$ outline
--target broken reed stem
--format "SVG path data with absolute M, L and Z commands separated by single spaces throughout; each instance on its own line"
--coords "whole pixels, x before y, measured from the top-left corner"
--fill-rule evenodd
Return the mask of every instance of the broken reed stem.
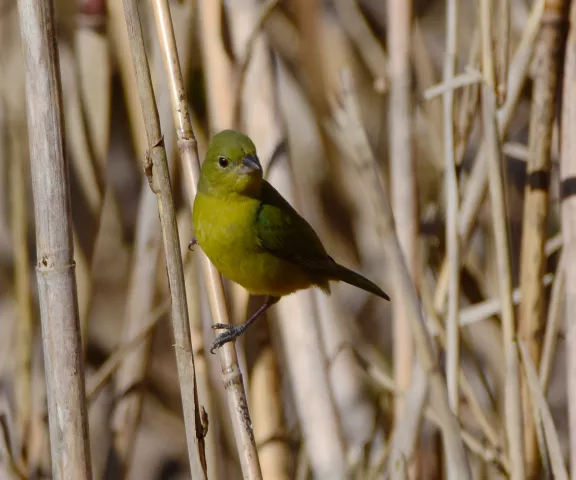
M 412 16 L 412 0 L 388 0 L 389 23 L 388 30 L 390 96 L 388 116 L 389 120 L 389 150 L 391 186 L 391 203 L 402 254 L 413 282 L 417 286 L 419 279 L 420 263 L 418 236 L 418 210 L 412 136 L 412 115 L 410 79 L 411 75 L 410 49 Z M 413 341 L 408 319 L 408 309 L 403 301 L 393 301 L 394 361 L 394 377 L 399 390 L 404 391 L 409 389 L 412 369 L 413 349 Z M 403 397 L 395 397 L 395 419 L 401 419 L 403 404 Z M 402 278 L 394 286 L 396 300 L 402 298 Z
M 125 18 L 128 30 L 135 74 L 137 82 L 149 149 L 144 167 L 150 182 L 150 186 L 156 195 L 163 237 L 164 249 L 172 306 L 172 316 L 176 356 L 181 393 L 192 478 L 206 478 L 206 463 L 204 449 L 204 437 L 197 392 L 189 323 L 183 268 L 176 218 L 165 149 L 163 142 L 148 61 L 146 54 L 137 4 L 135 0 L 124 0 Z
M 447 382 L 450 405 L 455 415 L 459 414 L 459 391 L 458 386 L 460 355 L 459 328 L 460 266 L 460 250 L 458 228 L 459 194 L 455 160 L 454 117 L 454 90 L 450 89 L 443 96 L 444 129 L 445 185 L 447 258 L 449 265 L 450 282 L 449 286 L 446 325 Z M 454 78 L 456 66 L 457 44 L 458 0 L 449 0 L 447 5 L 446 50 L 443 81 L 448 84 Z
M 53 1 L 18 0 L 18 5 L 26 71 L 26 88 L 32 181 L 35 212 L 37 252 L 37 275 L 44 350 L 53 478 L 92 479 L 88 430 L 88 422 L 85 399 L 84 370 L 73 254 L 72 227 L 67 163 L 63 135 L 62 97 L 58 54 L 55 35 L 56 29 Z
M 547 237 L 548 223 L 552 133 L 556 108 L 556 95 L 565 41 L 563 24 L 565 8 L 568 4 L 568 0 L 546 0 L 539 36 L 535 49 L 534 64 L 535 65 L 529 133 L 529 155 L 524 199 L 522 237 L 520 261 L 520 276 L 521 298 L 518 323 L 519 336 L 526 345 L 532 361 L 538 367 L 542 348 L 541 333 L 545 327 L 544 321 L 545 299 L 542 281 L 546 266 L 546 255 L 544 249 Z M 522 376 L 522 388 L 524 423 L 524 449 L 527 478 L 533 478 L 539 473 L 539 457 L 535 426 L 532 413 L 530 389 L 524 376 Z
M 340 118 L 340 125 L 345 137 L 344 141 L 349 145 L 348 152 L 354 153 L 351 158 L 365 187 L 364 191 L 366 202 L 366 208 L 372 209 L 382 243 L 382 247 L 387 255 L 388 264 L 393 274 L 398 280 L 397 298 L 406 306 L 406 318 L 409 323 L 418 359 L 429 383 L 431 406 L 440 418 L 445 450 L 447 455 L 447 464 L 448 478 L 464 480 L 471 478 L 467 457 L 462 442 L 459 423 L 450 408 L 445 382 L 437 364 L 433 348 L 433 341 L 427 329 L 417 292 L 401 248 L 396 232 L 394 219 L 380 172 L 360 120 L 357 102 L 349 73 L 342 74 L 342 85 L 344 112 L 340 112 L 335 116 Z
M 572 133 L 576 131 L 576 3 L 572 2 L 570 13 L 570 27 L 566 49 L 563 84 L 563 96 L 561 118 L 562 129 L 560 155 L 561 205 L 561 223 L 564 245 L 563 250 L 565 257 L 565 265 L 576 265 L 576 196 L 574 195 L 576 182 L 576 136 Z M 564 316 L 566 323 L 567 348 L 566 361 L 568 417 L 570 478 L 576 478 L 576 268 L 565 268 L 565 293 Z
M 200 174 L 200 164 L 196 142 L 191 123 L 185 87 L 183 82 L 168 1 L 164 0 L 152 0 L 159 41 L 161 46 L 170 94 L 179 149 L 184 168 L 186 184 L 190 201 L 194 200 L 196 193 L 196 187 Z M 233 423 L 234 433 L 244 478 L 255 479 L 262 479 L 258 455 L 255 443 L 245 391 L 234 342 L 230 342 L 219 349 L 223 382 L 228 395 L 228 404 Z M 220 274 L 203 253 L 202 255 L 203 270 L 210 299 L 213 322 L 230 324 Z

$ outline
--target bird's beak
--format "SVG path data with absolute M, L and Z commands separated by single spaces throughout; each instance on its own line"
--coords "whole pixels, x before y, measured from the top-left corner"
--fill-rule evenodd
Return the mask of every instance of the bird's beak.
M 247 154 L 242 159 L 240 170 L 244 173 L 250 173 L 263 170 L 258 159 L 255 155 Z

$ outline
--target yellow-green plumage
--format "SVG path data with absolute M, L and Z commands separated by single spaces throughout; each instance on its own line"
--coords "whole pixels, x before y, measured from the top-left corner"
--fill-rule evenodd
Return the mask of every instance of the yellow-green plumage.
M 364 277 L 338 264 L 328 255 L 315 231 L 263 177 L 254 144 L 247 136 L 233 130 L 225 130 L 214 136 L 207 152 L 198 186 L 198 190 L 193 209 L 193 224 L 196 241 L 213 264 L 227 278 L 239 284 L 253 294 L 269 295 L 275 303 L 278 298 L 315 285 L 329 294 L 329 280 L 343 281 L 388 300 L 388 296 L 376 285 Z M 228 334 L 227 342 L 236 337 L 238 334 Z

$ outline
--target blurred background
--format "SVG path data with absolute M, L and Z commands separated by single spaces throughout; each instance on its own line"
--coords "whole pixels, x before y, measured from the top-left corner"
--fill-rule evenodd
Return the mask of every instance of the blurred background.
M 395 438 L 403 437 L 400 478 L 442 479 L 446 473 L 438 416 L 427 401 L 423 371 L 415 370 L 418 348 L 411 339 L 405 293 L 389 260 L 390 235 L 397 234 L 408 270 L 417 289 L 438 365 L 446 376 L 474 478 L 505 478 L 518 475 L 508 441 L 504 399 L 506 380 L 506 304 L 501 258 L 508 267 L 516 328 L 530 355 L 538 379 L 530 384 L 527 365 L 520 370 L 525 478 L 547 478 L 568 466 L 570 454 L 563 303 L 568 281 L 562 267 L 562 218 L 560 204 L 560 119 L 567 88 L 576 88 L 573 66 L 564 63 L 569 21 L 569 0 L 387 0 L 174 0 L 169 2 L 201 160 L 210 137 L 223 128 L 236 128 L 252 136 L 269 179 L 313 226 L 334 259 L 377 282 L 392 298 L 391 304 L 347 285 L 333 284 L 330 298 L 317 291 L 300 292 L 283 300 L 236 343 L 264 479 L 350 478 L 385 479 Z M 147 145 L 121 0 L 56 0 L 56 9 L 80 319 L 84 352 L 94 478 L 160 480 L 190 478 L 158 208 L 142 169 Z M 35 264 L 34 206 L 31 186 L 23 59 L 16 0 L 0 0 L 0 428 L 0 478 L 51 478 L 44 372 Z M 140 0 L 140 12 L 175 195 L 201 404 L 208 414 L 207 459 L 210 480 L 242 478 L 218 357 L 204 348 L 213 342 L 212 320 L 196 252 L 186 248 L 193 237 L 189 199 L 179 158 L 166 80 L 150 1 Z M 226 281 L 227 303 L 234 323 L 240 323 L 263 302 Z M 367 203 L 366 162 L 384 186 L 381 211 Z M 502 184 L 505 202 L 495 208 L 493 192 Z M 388 199 L 394 212 L 395 230 L 385 219 Z M 505 250 L 498 246 L 498 225 L 505 225 Z M 566 172 L 576 158 L 566 147 Z M 489 158 L 502 164 L 493 176 Z M 457 231 L 459 248 L 449 248 Z M 523 311 L 519 297 L 530 299 Z

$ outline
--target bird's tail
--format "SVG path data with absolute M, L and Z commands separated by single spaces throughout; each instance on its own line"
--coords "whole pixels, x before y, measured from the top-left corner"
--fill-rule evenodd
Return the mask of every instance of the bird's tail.
M 381 289 L 375 284 L 363 276 L 341 265 L 336 263 L 336 268 L 334 274 L 334 279 L 337 280 L 342 281 L 378 296 L 389 301 L 390 301 L 390 297 Z

